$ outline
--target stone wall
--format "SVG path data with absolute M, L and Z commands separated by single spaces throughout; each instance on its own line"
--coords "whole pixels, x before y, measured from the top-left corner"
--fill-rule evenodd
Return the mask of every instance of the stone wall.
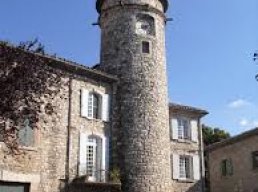
M 208 151 L 209 172 L 210 186 L 211 192 L 252 192 L 258 189 L 258 170 L 254 170 L 252 166 L 253 166 L 252 161 L 252 152 L 258 151 L 258 138 L 257 133 L 252 136 L 224 146 L 213 149 L 215 150 Z M 221 162 L 225 159 L 231 159 L 233 164 L 233 176 L 222 176 L 221 169 Z
M 204 115 L 202 114 L 187 110 L 174 110 L 173 107 L 170 107 L 170 112 L 169 114 L 170 118 L 175 118 L 180 117 L 197 120 L 198 122 L 199 129 L 198 130 L 199 141 L 198 143 L 190 141 L 180 142 L 177 141 L 172 139 L 171 140 L 170 146 L 171 154 L 176 154 L 187 155 L 185 154 L 194 155 L 198 155 L 200 158 L 200 171 L 201 179 L 199 180 L 189 180 L 185 181 L 181 180 L 176 180 L 172 179 L 174 191 L 177 192 L 182 192 L 180 191 L 189 192 L 201 192 L 203 191 L 204 183 L 204 175 L 203 154 L 202 138 L 201 123 L 201 117 Z

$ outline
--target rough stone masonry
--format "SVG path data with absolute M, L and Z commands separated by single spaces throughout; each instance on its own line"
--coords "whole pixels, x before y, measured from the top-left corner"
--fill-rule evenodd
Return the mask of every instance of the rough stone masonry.
M 165 14 L 168 4 L 167 0 L 125 0 L 121 1 L 115 0 L 97 0 L 97 7 L 100 17 L 100 26 L 102 31 L 101 62 L 100 66 L 105 72 L 116 75 L 121 79 L 117 89 L 115 111 L 113 119 L 113 123 L 115 139 L 117 150 L 114 149 L 119 158 L 113 161 L 122 169 L 122 190 L 125 192 L 167 192 L 171 191 L 170 150 L 169 145 L 168 104 L 165 46 Z

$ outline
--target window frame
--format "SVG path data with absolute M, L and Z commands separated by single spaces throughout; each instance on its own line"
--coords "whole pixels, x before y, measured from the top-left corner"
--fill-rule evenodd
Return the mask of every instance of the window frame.
M 180 180 L 192 180 L 194 179 L 193 170 L 193 157 L 189 155 L 179 155 L 179 174 L 178 176 Z
M 144 40 L 141 42 L 141 52 L 144 54 L 151 54 L 151 45 L 150 41 Z
M 88 104 L 88 109 L 87 107 L 88 114 L 88 118 L 93 119 L 101 119 L 102 108 L 101 110 L 102 100 L 101 95 L 95 92 L 89 92 L 88 101 L 87 100 Z M 95 102 L 96 100 L 96 104 Z
M 220 164 L 221 174 L 221 176 L 225 177 L 228 176 L 232 176 L 234 174 L 233 167 L 233 163 L 232 159 L 223 159 Z
M 190 119 L 182 117 L 178 117 L 177 119 L 177 123 L 178 139 L 181 140 L 187 140 L 191 141 L 192 139 L 192 133 L 191 135 L 192 131 L 191 126 Z

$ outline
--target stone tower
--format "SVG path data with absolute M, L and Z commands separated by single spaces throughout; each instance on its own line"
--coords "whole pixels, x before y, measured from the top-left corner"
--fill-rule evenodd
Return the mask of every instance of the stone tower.
M 124 192 L 167 192 L 171 191 L 171 173 L 170 166 L 169 133 L 168 101 L 166 69 L 165 42 L 165 13 L 168 7 L 168 0 L 97 0 L 97 10 L 100 15 L 99 19 L 101 30 L 101 69 L 109 73 L 117 75 L 120 79 L 117 89 L 114 101 L 113 128 L 113 164 L 117 164 L 120 167 L 122 175 L 122 188 Z

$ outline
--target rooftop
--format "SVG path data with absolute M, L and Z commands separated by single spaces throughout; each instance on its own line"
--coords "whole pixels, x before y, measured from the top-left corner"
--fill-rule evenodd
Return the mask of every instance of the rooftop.
M 110 83 L 118 81 L 118 79 L 117 77 L 101 71 L 94 68 L 91 68 L 81 64 L 59 57 L 53 56 L 54 55 L 36 53 L 22 49 L 14 45 L 10 44 L 6 42 L 0 41 L 0 47 L 4 47 L 11 50 L 15 50 L 21 52 L 45 59 L 54 61 L 55 62 L 51 63 L 51 67 L 55 67 L 66 71 L 72 73 L 73 73 L 84 76 L 91 77 L 89 78 L 97 77 L 102 80 Z
M 97 0 L 96 3 L 96 8 L 99 14 L 100 12 L 101 14 L 101 8 L 103 4 L 104 0 Z M 162 3 L 164 8 L 164 12 L 166 12 L 168 8 L 169 2 L 168 4 L 168 0 L 158 0 L 162 2 L 160 3 Z
M 211 145 L 206 148 L 205 150 L 209 152 L 213 151 L 217 149 L 222 148 L 229 145 L 236 143 L 251 137 L 256 135 L 257 137 L 258 135 L 258 127 L 257 127 L 253 129 L 245 132 L 243 133 L 230 138 L 217 143 Z
M 191 112 L 199 114 L 203 116 L 208 114 L 209 113 L 205 110 L 198 108 L 190 106 L 178 104 L 176 103 L 170 103 L 169 106 L 170 109 L 173 110 L 182 110 Z

